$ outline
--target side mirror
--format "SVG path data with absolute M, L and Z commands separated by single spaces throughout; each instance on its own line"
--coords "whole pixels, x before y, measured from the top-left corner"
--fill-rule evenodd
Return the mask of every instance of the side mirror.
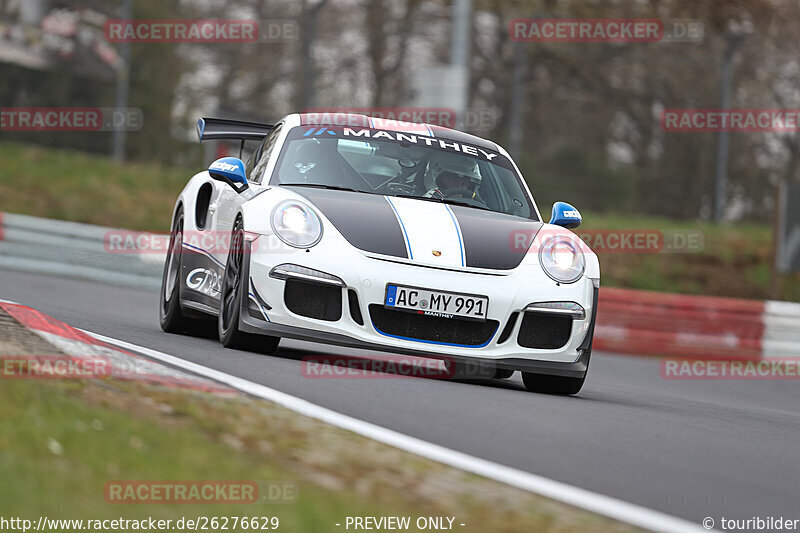
M 225 182 L 233 188 L 237 193 L 241 193 L 248 188 L 248 183 L 245 174 L 245 168 L 244 164 L 239 158 L 233 157 L 226 157 L 218 160 L 211 164 L 208 170 L 211 177 L 216 180 Z
M 578 227 L 582 222 L 582 218 L 578 210 L 568 203 L 562 202 L 554 202 L 552 209 L 551 219 L 549 223 L 554 225 L 558 225 L 568 229 L 573 229 Z

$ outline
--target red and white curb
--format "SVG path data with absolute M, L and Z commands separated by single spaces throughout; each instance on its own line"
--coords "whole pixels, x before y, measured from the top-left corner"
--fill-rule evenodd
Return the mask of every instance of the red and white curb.
M 627 289 L 601 288 L 594 347 L 599 350 L 640 355 L 657 355 L 728 360 L 738 359 L 759 360 L 767 358 L 800 357 L 800 304 L 790 302 L 749 300 L 729 298 L 684 295 Z
M 70 358 L 79 362 L 83 359 L 95 359 L 102 358 L 108 361 L 110 369 L 109 377 L 201 391 L 217 393 L 234 393 L 233 389 L 217 382 L 160 364 L 93 337 L 79 330 L 27 306 L 0 300 L 0 308 L 29 330 L 42 338 Z M 36 354 L 45 357 L 51 354 Z

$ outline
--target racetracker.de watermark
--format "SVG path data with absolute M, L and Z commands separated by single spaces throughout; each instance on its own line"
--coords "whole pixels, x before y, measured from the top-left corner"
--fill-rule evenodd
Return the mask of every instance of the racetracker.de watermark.
M 243 253 L 256 253 L 260 251 L 266 252 L 283 249 L 284 245 L 279 239 L 245 231 L 245 241 L 232 241 L 230 231 L 200 230 L 191 230 L 181 233 L 181 239 L 185 253 L 212 253 L 227 254 L 232 251 L 238 251 L 240 246 Z M 129 254 L 140 255 L 152 254 L 163 255 L 170 249 L 171 235 L 166 233 L 156 233 L 122 230 L 111 230 L 104 233 L 103 244 L 106 253 L 125 255 Z
M 560 237 L 569 239 L 579 248 L 585 251 L 590 250 L 597 254 L 612 253 L 700 253 L 704 248 L 704 233 L 698 230 L 665 230 L 643 229 L 617 230 L 577 230 L 573 233 L 566 233 L 561 230 L 537 230 L 521 229 L 509 232 L 508 243 L 510 250 L 519 253 L 538 253 L 549 237 Z M 189 230 L 181 234 L 184 253 L 200 253 L 227 254 L 232 251 L 240 251 L 235 246 L 242 246 L 241 253 L 254 254 L 284 249 L 285 245 L 275 237 L 246 232 L 244 241 L 231 241 L 231 232 L 210 230 Z M 169 251 L 171 242 L 169 234 L 153 233 L 124 230 L 109 230 L 104 236 L 104 249 L 108 254 L 163 255 Z
M 398 355 L 378 355 L 367 358 L 347 356 L 323 355 L 303 357 L 301 367 L 301 375 L 306 378 L 317 379 L 368 379 L 391 378 L 417 378 L 450 379 L 455 376 L 455 365 L 451 359 L 444 360 Z
M 509 24 L 509 33 L 511 40 L 519 42 L 609 42 L 613 43 L 634 42 L 656 42 L 669 43 L 702 41 L 704 36 L 704 26 L 701 20 L 689 19 L 615 19 L 607 18 L 585 19 L 537 18 L 513 19 Z
M 495 377 L 500 368 L 493 363 L 484 361 L 461 360 L 457 361 L 451 357 L 429 358 L 406 355 L 382 354 L 372 354 L 368 357 L 341 355 L 329 355 L 307 356 L 302 359 L 301 374 L 304 378 L 317 379 L 379 379 L 402 378 L 447 379 L 486 379 Z M 409 314 L 437 316 L 439 313 L 424 311 L 416 311 Z
M 298 488 L 296 482 L 286 481 L 249 481 L 237 480 L 233 481 L 215 480 L 170 481 L 166 480 L 152 481 L 126 480 L 116 480 L 107 482 L 104 488 L 104 495 L 106 502 L 115 504 L 273 504 L 296 503 L 298 496 Z
M 576 246 L 584 251 L 588 248 L 596 254 L 619 253 L 698 253 L 704 249 L 704 233 L 698 230 L 665 230 L 645 229 L 601 230 L 574 230 L 574 234 L 568 234 L 560 230 L 544 230 L 538 231 L 525 229 L 512 231 L 509 237 L 509 246 L 512 251 L 522 253 L 538 253 L 551 237 L 569 238 Z
M 660 115 L 660 127 L 667 132 L 795 132 L 800 131 L 800 109 L 749 108 L 731 109 L 685 109 L 664 109 Z
M 180 20 L 110 20 L 105 23 L 104 31 L 106 40 L 112 43 L 192 43 L 196 44 L 229 43 L 273 43 L 298 41 L 300 32 L 298 22 L 291 20 L 267 20 L 259 21 L 251 19 L 239 20 L 207 19 L 199 20 L 184 19 Z
M 0 132 L 8 131 L 17 132 L 43 132 L 47 131 L 66 132 L 138 131 L 142 129 L 144 122 L 143 114 L 140 108 L 83 108 L 37 107 L 13 108 L 0 108 Z
M 792 357 L 775 358 L 728 360 L 703 360 L 687 358 L 663 358 L 660 363 L 660 373 L 662 378 L 668 380 L 800 380 L 800 358 Z
M 0 357 L 0 379 L 89 379 L 110 377 L 112 372 L 112 365 L 109 358 L 100 356 L 89 356 L 73 357 L 66 355 L 38 355 L 32 356 L 9 355 Z
M 356 107 L 346 108 L 339 107 L 335 108 L 309 108 L 304 110 L 303 125 L 332 125 L 346 127 L 363 127 L 381 129 L 391 129 L 396 127 L 416 130 L 422 133 L 428 133 L 424 124 L 435 125 L 451 129 L 459 126 L 457 113 L 454 108 L 436 107 Z M 470 109 L 465 112 L 462 128 L 469 129 L 483 130 L 492 128 L 496 125 L 497 115 L 494 111 L 487 109 Z

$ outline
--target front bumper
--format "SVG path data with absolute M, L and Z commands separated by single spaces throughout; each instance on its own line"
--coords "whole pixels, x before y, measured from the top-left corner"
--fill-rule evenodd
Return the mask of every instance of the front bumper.
M 438 269 L 370 255 L 355 250 L 344 240 L 330 239 L 307 251 L 285 246 L 273 236 L 262 235 L 252 246 L 245 274 L 250 281 L 250 296 L 242 305 L 240 329 L 247 332 L 334 344 L 351 347 L 451 360 L 478 365 L 581 378 L 587 371 L 596 314 L 597 284 L 585 277 L 573 284 L 559 285 L 534 266 L 524 264 L 514 270 L 500 273 L 478 273 Z M 499 324 L 487 343 L 475 346 L 417 340 L 388 335 L 374 326 L 369 305 L 383 305 L 387 282 L 455 292 L 489 296 L 488 319 Z M 327 273 L 342 282 L 341 312 L 335 320 L 322 320 L 299 315 L 288 308 L 284 299 L 286 280 L 269 276 L 274 267 L 283 264 L 292 264 Z M 517 343 L 525 307 L 536 302 L 576 302 L 584 308 L 586 317 L 572 319 L 568 341 L 557 349 L 526 348 Z M 350 291 L 355 292 L 363 324 L 359 324 L 351 312 L 348 295 Z M 505 331 L 513 314 L 513 330 Z

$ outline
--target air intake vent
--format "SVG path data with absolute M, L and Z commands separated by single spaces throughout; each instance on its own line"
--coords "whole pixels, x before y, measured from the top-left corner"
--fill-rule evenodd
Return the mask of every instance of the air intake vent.
M 373 304 L 368 307 L 374 327 L 380 332 L 388 335 L 417 340 L 472 347 L 484 346 L 490 342 L 500 323 L 491 319 L 484 322 L 467 320 L 456 318 L 449 319 L 399 311 L 389 310 L 378 304 Z
M 530 312 L 525 311 L 517 340 L 520 346 L 537 349 L 558 349 L 566 345 L 570 337 L 573 319 L 569 316 Z
M 298 315 L 310 318 L 329 321 L 338 321 L 342 314 L 342 289 L 337 286 L 332 286 L 290 278 L 286 282 L 284 294 L 285 305 L 290 311 Z

